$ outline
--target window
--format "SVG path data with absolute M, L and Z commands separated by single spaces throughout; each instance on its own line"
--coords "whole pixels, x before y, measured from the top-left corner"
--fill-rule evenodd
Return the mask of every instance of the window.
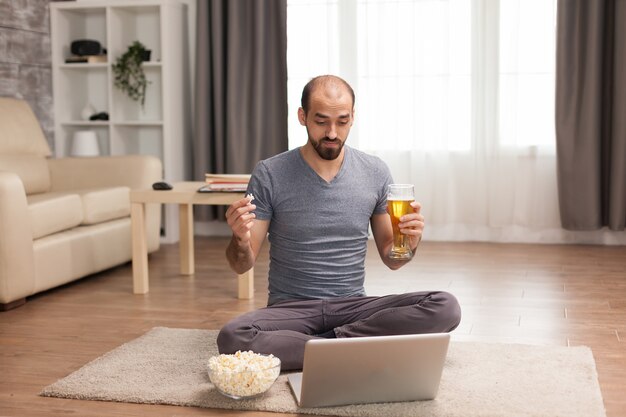
M 555 146 L 555 74 L 556 52 L 556 2 L 547 0 L 500 0 L 499 27 L 499 138 L 501 144 L 512 146 Z
M 363 150 L 406 150 L 430 152 L 467 152 L 479 146 L 491 149 L 540 147 L 554 149 L 554 81 L 556 0 L 344 0 L 338 1 L 288 0 L 288 13 L 289 131 L 291 148 L 302 145 L 304 133 L 295 116 L 303 86 L 312 76 L 329 73 L 339 74 L 352 84 L 357 93 L 356 120 L 349 143 Z

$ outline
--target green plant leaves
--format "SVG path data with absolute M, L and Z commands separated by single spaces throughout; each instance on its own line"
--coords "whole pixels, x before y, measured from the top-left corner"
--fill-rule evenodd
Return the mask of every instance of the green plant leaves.
M 142 65 L 144 53 L 148 51 L 140 41 L 134 41 L 128 48 L 124 54 L 117 58 L 112 67 L 114 75 L 114 85 L 123 91 L 133 100 L 140 101 L 142 106 L 145 104 L 145 94 L 148 82 Z

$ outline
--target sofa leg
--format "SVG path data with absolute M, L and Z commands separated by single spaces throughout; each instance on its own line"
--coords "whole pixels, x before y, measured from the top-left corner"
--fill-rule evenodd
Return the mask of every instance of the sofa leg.
M 0 311 L 7 311 L 21 306 L 25 304 L 26 300 L 26 298 L 20 298 L 22 299 L 15 300 L 11 302 L 7 303 L 0 303 Z

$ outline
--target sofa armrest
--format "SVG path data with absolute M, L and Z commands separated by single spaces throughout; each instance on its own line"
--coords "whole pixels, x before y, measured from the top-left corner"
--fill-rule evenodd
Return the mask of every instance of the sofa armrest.
M 162 163 L 157 157 L 142 155 L 129 155 L 127 156 L 93 157 L 87 158 L 71 158 L 49 159 L 48 163 L 51 179 L 51 191 L 64 191 L 88 188 L 116 186 L 127 186 L 131 188 L 147 188 L 162 178 Z
M 33 234 L 24 185 L 17 174 L 0 170 L 0 303 L 8 303 L 25 297 L 34 293 L 35 281 L 33 243 L 32 238 Z

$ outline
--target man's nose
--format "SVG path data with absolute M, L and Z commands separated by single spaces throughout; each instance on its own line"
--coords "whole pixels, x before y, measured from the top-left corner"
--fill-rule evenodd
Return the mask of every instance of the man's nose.
M 326 134 L 326 135 L 329 139 L 333 139 L 337 138 L 337 133 L 334 124 L 331 124 L 327 133 Z

